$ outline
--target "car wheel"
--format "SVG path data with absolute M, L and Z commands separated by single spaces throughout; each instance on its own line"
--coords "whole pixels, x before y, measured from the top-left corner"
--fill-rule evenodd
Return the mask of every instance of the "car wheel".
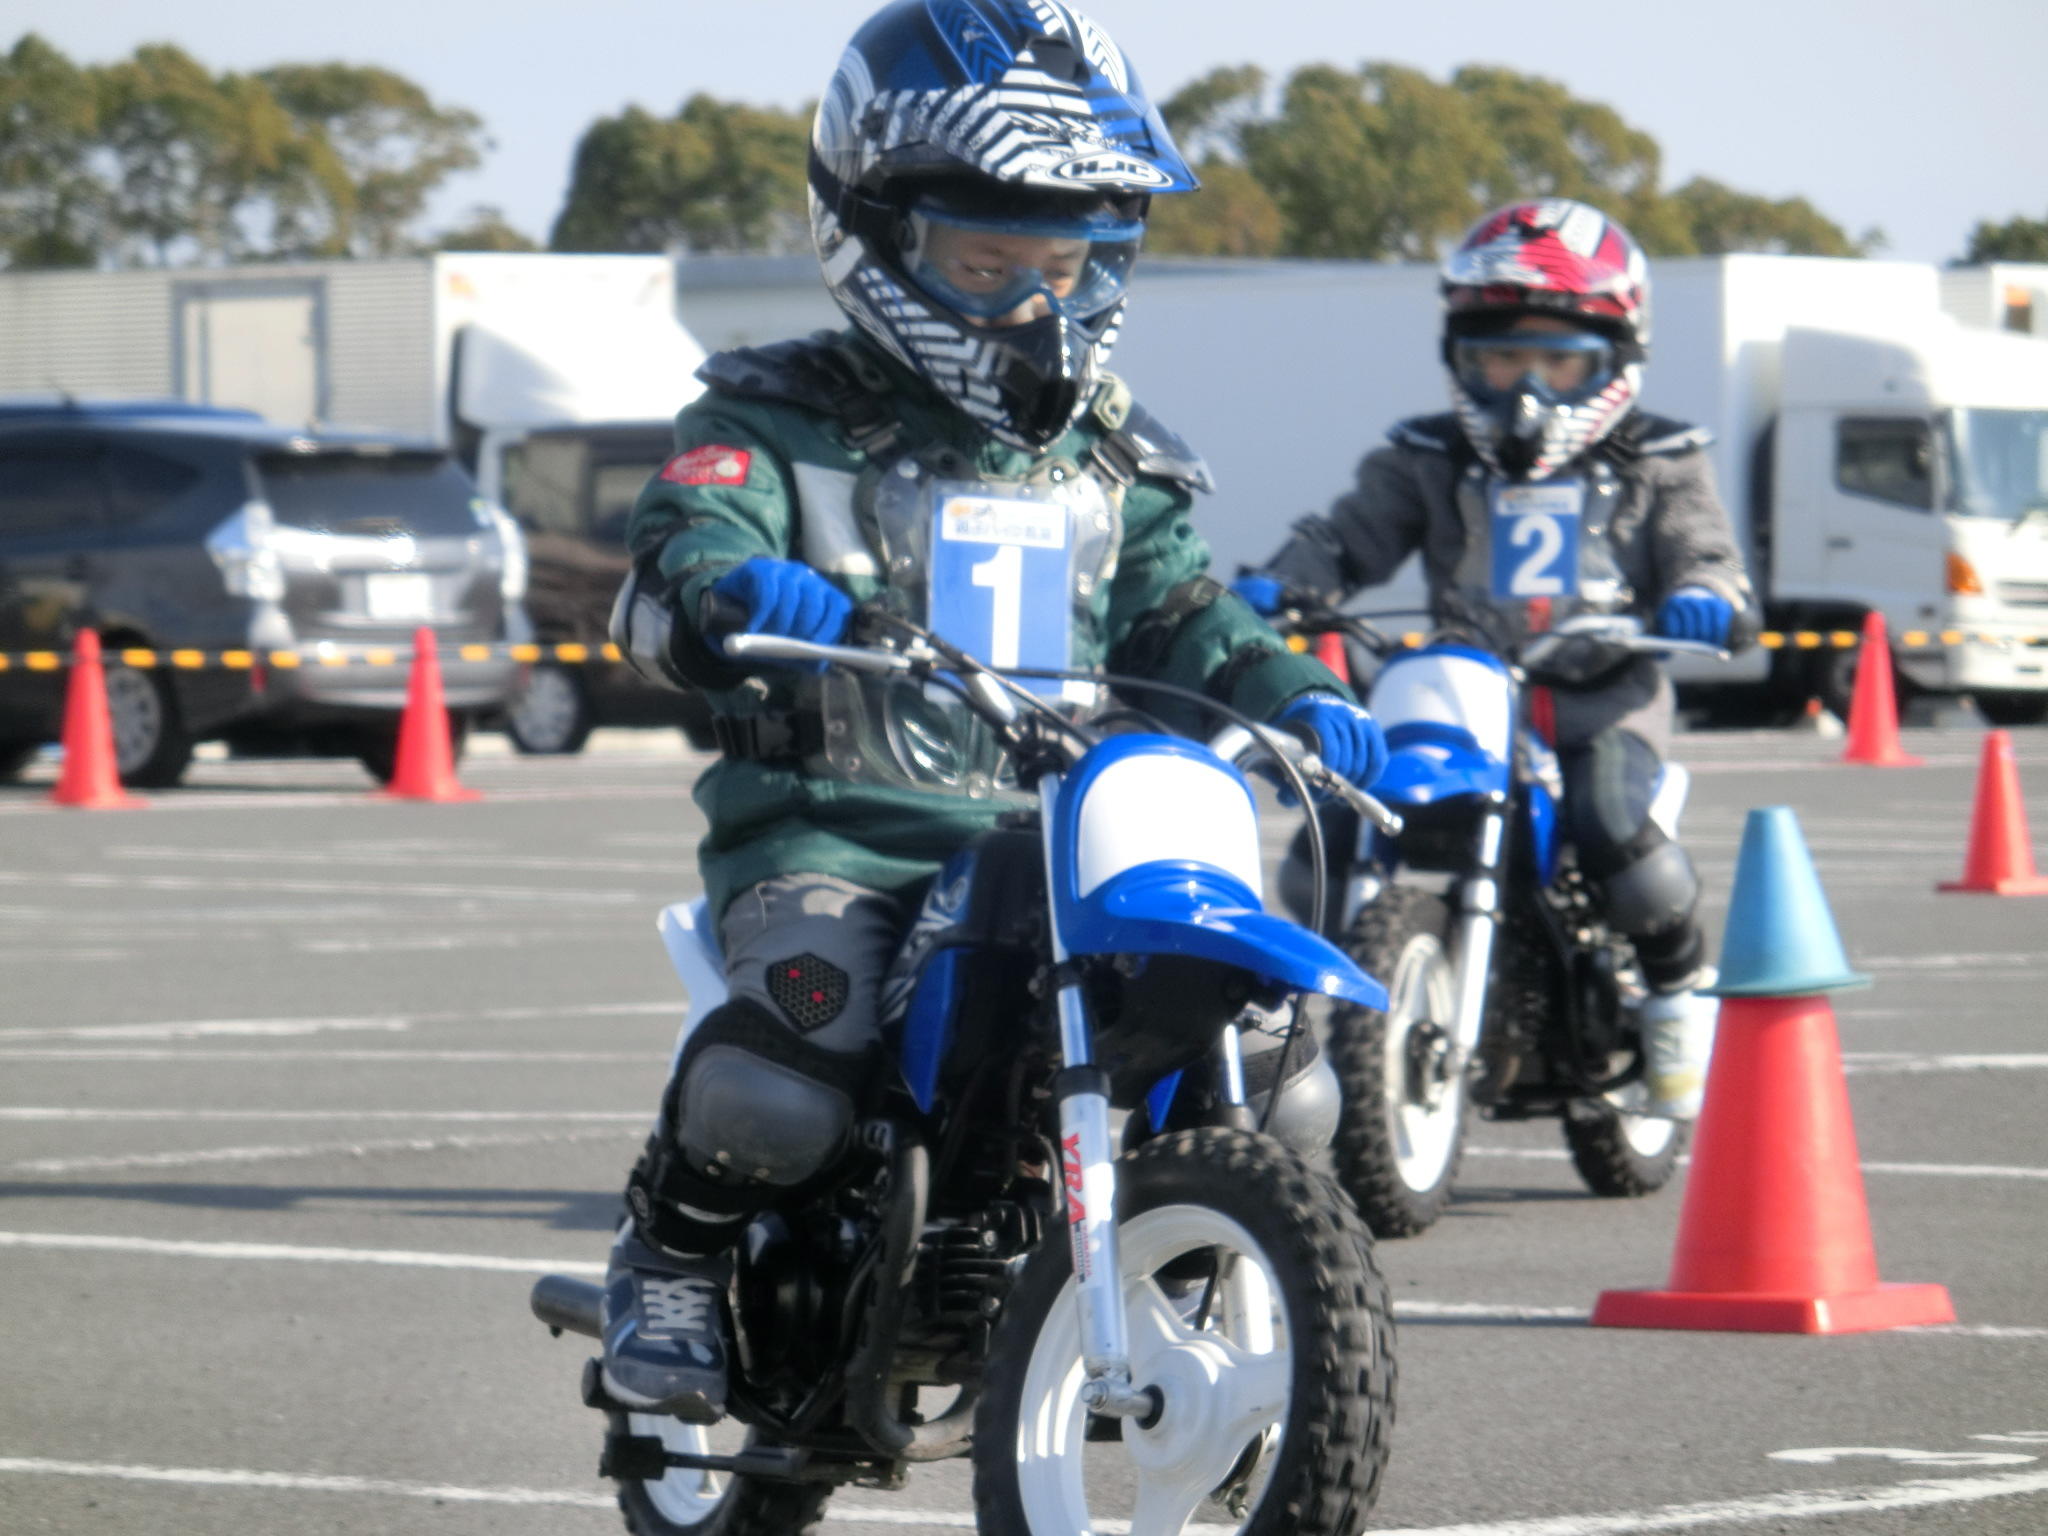
M 581 751 L 595 724 L 587 689 L 575 670 L 558 666 L 537 666 L 531 669 L 526 684 L 506 711 L 506 731 L 516 750 L 529 755 L 569 755 Z
M 1990 724 L 1997 727 L 2038 725 L 2048 721 L 2048 692 L 1986 691 L 1975 695 L 1978 708 Z
M 0 781 L 12 781 L 37 756 L 41 744 L 34 742 L 0 742 Z
M 149 788 L 169 787 L 179 782 L 192 758 L 195 741 L 184 729 L 174 694 L 163 674 L 111 663 L 105 667 L 105 685 L 117 771 L 124 785 Z

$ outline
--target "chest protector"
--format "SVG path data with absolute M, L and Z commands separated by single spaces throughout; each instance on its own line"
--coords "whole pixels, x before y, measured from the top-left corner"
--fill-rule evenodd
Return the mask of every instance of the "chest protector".
M 1473 630 L 1493 648 L 1506 652 L 1530 635 L 1577 613 L 1610 613 L 1628 610 L 1636 596 L 1623 575 L 1612 544 L 1611 525 L 1623 495 L 1620 477 L 1604 459 L 1582 460 L 1571 472 L 1536 482 L 1507 481 L 1476 461 L 1465 466 L 1456 486 L 1456 503 L 1466 537 L 1450 588 L 1437 594 L 1443 621 Z
M 861 475 L 855 493 L 855 520 L 884 584 L 883 601 L 896 612 L 998 669 L 1064 670 L 1092 665 L 1100 645 L 1122 532 L 1122 483 L 1093 466 L 1059 458 L 1041 459 L 1024 477 L 1003 479 L 979 474 L 965 457 L 941 446 L 879 454 Z M 812 771 L 828 777 L 983 798 L 1015 789 L 992 732 L 947 690 L 898 677 L 835 671 L 817 680 L 824 748 Z M 1093 704 L 1097 688 L 1085 682 L 1026 679 L 1024 684 L 1077 712 Z

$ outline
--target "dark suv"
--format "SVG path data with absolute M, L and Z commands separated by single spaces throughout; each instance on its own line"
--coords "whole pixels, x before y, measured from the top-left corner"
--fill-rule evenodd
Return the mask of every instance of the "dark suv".
M 473 483 L 446 451 L 425 442 L 365 435 L 311 434 L 274 425 L 246 412 L 172 403 L 0 403 L 0 652 L 67 650 L 79 628 L 99 629 L 109 652 L 107 683 L 119 771 L 130 785 L 176 783 L 199 740 L 221 738 L 250 751 L 293 743 L 360 758 L 377 775 L 388 776 L 409 670 L 364 659 L 366 648 L 407 648 L 422 623 L 437 633 L 447 702 L 459 728 L 471 714 L 499 710 L 512 693 L 517 668 L 501 645 L 532 638 L 521 604 L 526 568 L 523 540 L 508 518 L 477 499 Z M 65 671 L 0 670 L 0 771 L 13 771 L 60 732 Z M 128 666 L 115 653 L 127 649 L 255 652 L 247 669 Z M 463 660 L 456 647 L 483 642 L 498 647 L 488 660 Z M 295 653 L 298 666 L 268 664 L 277 651 Z

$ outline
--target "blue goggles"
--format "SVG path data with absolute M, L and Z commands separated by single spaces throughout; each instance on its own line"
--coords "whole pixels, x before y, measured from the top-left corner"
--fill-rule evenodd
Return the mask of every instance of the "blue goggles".
M 1528 392 L 1559 403 L 1577 403 L 1606 387 L 1616 373 L 1616 351 L 1610 340 L 1589 332 L 1568 333 L 1511 331 L 1483 337 L 1454 338 L 1450 347 L 1451 366 L 1460 384 L 1475 397 L 1483 400 Z M 1508 383 L 1492 382 L 1507 375 L 1513 369 Z
M 1082 319 L 1102 313 L 1122 298 L 1141 243 L 1144 221 L 1107 209 L 1089 213 L 1004 215 L 963 212 L 935 199 L 921 199 L 910 208 L 902 262 L 911 279 L 929 296 L 967 318 L 992 322 L 1023 313 L 1015 323 L 1027 323 L 1048 313 Z

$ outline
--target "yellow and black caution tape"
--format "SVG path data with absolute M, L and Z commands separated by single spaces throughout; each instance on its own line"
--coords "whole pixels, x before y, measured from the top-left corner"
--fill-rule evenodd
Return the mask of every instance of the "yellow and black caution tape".
M 214 651 L 181 648 L 168 650 L 111 646 L 103 653 L 106 661 L 140 669 L 209 670 L 251 670 L 259 666 L 282 670 L 324 668 L 409 666 L 414 656 L 411 647 L 323 645 L 307 649 L 237 649 Z M 551 661 L 569 664 L 622 660 L 619 648 L 611 644 L 555 643 L 551 644 L 455 643 L 441 650 L 442 656 L 467 662 L 506 660 L 528 664 Z M 0 652 L 0 671 L 55 672 L 67 667 L 73 659 L 68 651 Z
M 1997 634 L 1948 629 L 1939 631 L 1909 630 L 1899 633 L 1898 643 L 1906 649 L 1919 649 L 1934 644 L 1956 646 L 1971 642 L 1999 646 L 2048 646 L 2048 634 Z M 1766 650 L 1791 649 L 1806 650 L 1854 648 L 1861 643 L 1861 633 L 1854 630 L 1762 631 L 1756 643 Z M 1418 648 L 1430 638 L 1422 631 L 1408 631 L 1396 637 L 1404 647 Z M 1297 652 L 1307 652 L 1310 642 L 1299 634 L 1288 637 L 1289 648 Z
M 410 666 L 413 654 L 410 647 L 344 646 L 325 644 L 310 649 L 228 650 L 108 648 L 104 659 L 138 669 L 211 670 L 249 670 L 261 666 L 282 670 L 318 668 Z M 466 662 L 509 660 L 524 664 L 551 662 L 573 665 L 622 660 L 620 649 L 612 643 L 453 643 L 442 654 Z M 1999 646 L 2048 646 L 2048 634 L 1996 634 L 1947 629 L 1903 631 L 1897 641 L 1908 650 L 1934 645 L 1955 646 L 1970 642 Z M 1765 649 L 1849 649 L 1861 643 L 1860 633 L 1853 630 L 1763 631 L 1756 642 Z M 69 651 L 0 652 L 0 671 L 56 672 L 71 664 Z M 1409 631 L 1396 637 L 1404 647 L 1419 648 L 1430 638 L 1423 631 Z M 1309 640 L 1295 634 L 1287 642 L 1297 653 L 1308 650 Z

